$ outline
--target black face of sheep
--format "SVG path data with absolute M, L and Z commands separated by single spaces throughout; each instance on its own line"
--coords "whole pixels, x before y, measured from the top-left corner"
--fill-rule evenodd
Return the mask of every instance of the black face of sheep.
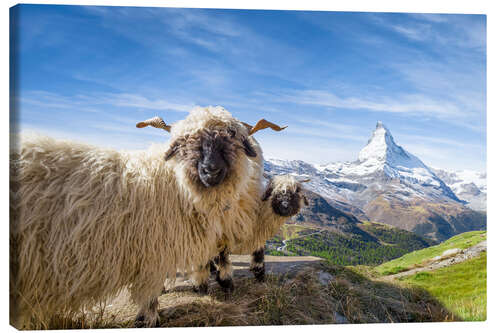
M 286 188 L 278 191 L 274 191 L 273 184 L 271 183 L 266 190 L 262 199 L 264 202 L 270 198 L 271 198 L 271 205 L 275 214 L 285 217 L 295 216 L 299 212 L 302 207 L 302 202 L 304 205 L 308 205 L 307 199 L 301 190 L 301 185 L 297 186 L 295 189 L 291 188 Z
M 201 147 L 200 151 L 201 155 L 197 165 L 198 176 L 200 180 L 205 187 L 210 187 L 215 186 L 223 182 L 228 172 L 229 164 L 226 158 L 225 150 L 227 143 L 224 137 L 217 135 L 210 136 L 206 136 L 202 138 Z
M 242 138 L 237 138 L 233 130 L 211 129 L 203 129 L 201 131 L 179 138 L 173 142 L 165 155 L 165 159 L 168 160 L 176 154 L 178 159 L 184 161 L 186 166 L 186 174 L 193 182 L 198 183 L 201 187 L 206 188 L 214 187 L 224 182 L 228 177 L 232 170 L 231 166 L 237 159 L 238 151 L 243 150 L 246 155 L 250 157 L 256 157 L 257 153 L 251 145 L 246 137 Z

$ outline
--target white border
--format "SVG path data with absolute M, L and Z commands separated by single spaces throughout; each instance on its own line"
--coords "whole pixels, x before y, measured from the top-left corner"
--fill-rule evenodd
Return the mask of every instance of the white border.
M 446 330 L 459 331 L 498 331 L 499 316 L 498 309 L 500 309 L 498 287 L 499 276 L 496 264 L 498 256 L 498 238 L 500 218 L 498 206 L 500 202 L 498 185 L 500 170 L 498 160 L 500 140 L 498 114 L 500 110 L 498 100 L 500 89 L 498 78 L 500 53 L 498 49 L 500 15 L 495 5 L 497 1 L 476 0 L 472 1 L 432 0 L 407 1 L 395 0 L 379 0 L 321 1 L 317 0 L 297 1 L 258 0 L 252 1 L 237 1 L 219 0 L 199 1 L 191 0 L 155 1 L 149 0 L 139 1 L 135 0 L 59 1 L 48 1 L 24 2 L 21 3 L 54 4 L 91 5 L 109 5 L 118 6 L 210 8 L 268 9 L 307 10 L 319 10 L 377 12 L 455 13 L 487 14 L 487 52 L 488 114 L 487 118 L 488 150 L 487 156 L 488 188 L 488 262 L 488 320 L 483 323 L 461 323 L 395 324 L 300 326 L 272 327 L 237 327 L 237 331 L 272 330 L 297 332 L 302 330 L 337 331 L 358 331 L 393 332 L 397 331 L 414 332 Z M 2 239 L 0 252 L 2 265 L 0 304 L 2 305 L 0 313 L 2 327 L 10 331 L 15 331 L 8 324 L 8 168 L 8 111 L 2 112 L 1 133 L 2 150 L 0 154 L 1 182 Z M 9 83 L 8 78 L 9 54 L 5 47 L 9 41 L 9 8 L 19 2 L 5 1 L 2 6 L 2 43 L 4 50 L 1 55 L 2 59 L 2 104 L 9 110 Z M 234 331 L 234 327 L 194 329 L 187 328 L 189 332 L 212 331 Z M 187 330 L 184 328 L 169 328 L 170 331 Z M 116 329 L 109 332 L 126 331 Z

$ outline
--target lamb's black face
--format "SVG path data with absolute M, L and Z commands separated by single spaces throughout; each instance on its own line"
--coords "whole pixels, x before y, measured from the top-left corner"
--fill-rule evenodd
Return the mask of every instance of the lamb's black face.
M 271 206 L 272 204 L 273 211 L 277 214 L 281 216 L 287 217 L 295 215 L 298 213 L 301 207 L 300 205 L 300 201 L 302 197 L 300 193 L 287 190 L 285 191 L 276 193 L 272 197 Z
M 225 142 L 224 138 L 220 136 L 207 136 L 202 139 L 201 148 L 201 155 L 197 167 L 199 179 L 205 187 L 211 187 L 216 186 L 222 183 L 226 177 L 229 167 L 229 163 L 226 158 L 225 154 L 227 142 Z

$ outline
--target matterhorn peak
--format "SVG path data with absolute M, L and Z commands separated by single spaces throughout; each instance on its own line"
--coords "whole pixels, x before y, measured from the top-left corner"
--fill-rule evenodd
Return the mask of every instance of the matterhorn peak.
M 360 152 L 358 156 L 359 161 L 363 162 L 368 160 L 385 161 L 390 157 L 389 154 L 393 153 L 400 154 L 406 157 L 406 152 L 399 146 L 395 143 L 393 138 L 390 132 L 384 124 L 380 121 L 378 121 L 370 139 L 367 144 Z

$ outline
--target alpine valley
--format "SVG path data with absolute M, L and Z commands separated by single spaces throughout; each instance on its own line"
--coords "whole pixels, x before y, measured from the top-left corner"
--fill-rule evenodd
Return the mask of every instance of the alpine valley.
M 414 233 L 419 236 L 436 241 L 441 241 L 466 231 L 486 229 L 486 174 L 469 171 L 454 171 L 433 169 L 424 164 L 421 160 L 398 145 L 385 125 L 379 122 L 366 146 L 359 152 L 358 159 L 352 162 L 338 162 L 321 165 L 315 165 L 298 160 L 288 161 L 273 159 L 266 160 L 264 168 L 266 176 L 281 174 L 292 174 L 301 179 L 309 178 L 310 182 L 304 184 L 311 202 L 291 223 L 334 229 L 338 232 L 342 223 L 354 226 L 369 223 L 388 225 Z

